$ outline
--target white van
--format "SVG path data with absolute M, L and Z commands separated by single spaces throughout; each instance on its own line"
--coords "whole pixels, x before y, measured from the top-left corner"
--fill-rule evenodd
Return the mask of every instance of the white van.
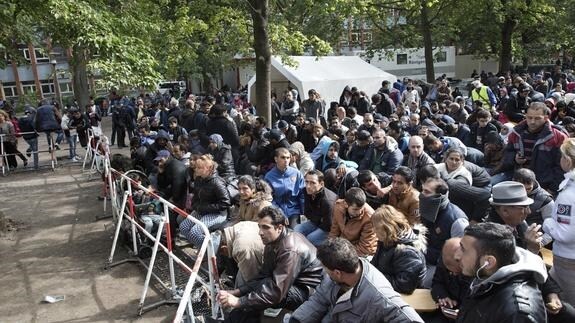
M 180 94 L 186 90 L 186 85 L 184 81 L 162 81 L 157 84 L 157 91 L 159 91 L 162 95 L 169 91 L 170 90 L 172 90 L 172 92 Z

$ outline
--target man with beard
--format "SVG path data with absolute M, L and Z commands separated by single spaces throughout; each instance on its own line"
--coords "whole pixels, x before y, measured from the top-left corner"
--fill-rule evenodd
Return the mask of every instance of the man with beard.
M 337 194 L 324 187 L 324 177 L 323 173 L 317 170 L 311 170 L 306 173 L 305 178 L 305 189 L 304 214 L 309 221 L 297 225 L 294 230 L 303 234 L 314 246 L 318 247 L 327 237 L 331 228 L 331 221 L 333 206 L 337 198 Z
M 329 237 L 341 237 L 346 239 L 351 242 L 360 256 L 371 256 L 375 253 L 377 246 L 377 238 L 374 231 L 371 217 L 374 211 L 366 202 L 366 195 L 360 188 L 354 187 L 348 190 L 345 194 L 345 198 L 337 200 L 335 204 L 332 219 L 332 224 Z
M 454 258 L 460 263 L 463 275 L 475 278 L 470 286 L 469 296 L 462 303 L 457 318 L 457 322 L 547 322 L 545 304 L 538 284 L 543 284 L 548 276 L 543 261 L 537 256 L 521 248 L 516 248 L 512 229 L 504 225 L 492 223 L 482 223 L 472 225 L 465 229 L 465 233 L 460 242 L 460 248 Z
M 394 173 L 392 177 L 391 190 L 389 193 L 389 205 L 393 206 L 404 214 L 412 226 L 415 224 L 420 222 L 419 215 L 419 197 L 420 193 L 412 186 L 414 178 L 414 173 L 408 168 L 404 166 L 400 166 Z
M 288 318 L 284 318 L 284 322 L 289 323 L 320 322 L 384 322 L 391 323 L 424 322 L 413 308 L 404 302 L 396 291 L 394 291 L 390 283 L 382 273 L 365 259 L 359 257 L 353 245 L 348 241 L 342 238 L 331 238 L 318 248 L 318 257 L 327 273 L 317 291 Z
M 557 191 L 560 183 L 564 179 L 563 175 L 564 173 L 560 165 L 561 154 L 559 149 L 564 140 L 568 137 L 564 130 L 555 126 L 550 122 L 549 117 L 550 112 L 548 107 L 542 102 L 535 102 L 530 105 L 525 116 L 526 120 L 520 123 L 514 127 L 508 137 L 508 144 L 505 149 L 504 153 L 502 166 L 499 171 L 505 172 L 518 168 L 524 167 L 533 170 L 541 187 L 553 193 Z
M 302 235 L 286 228 L 286 220 L 281 210 L 271 205 L 261 210 L 258 216 L 259 235 L 264 245 L 264 261 L 259 274 L 253 279 L 236 289 L 229 291 L 220 291 L 216 297 L 222 306 L 233 309 L 225 322 L 260 322 L 261 313 L 268 307 L 294 310 L 307 300 L 321 280 L 323 275 L 323 270 L 320 262 L 316 257 L 316 248 Z
M 373 132 L 373 147 L 369 149 L 359 166 L 359 170 L 370 170 L 383 178 L 389 178 L 401 164 L 403 160 L 403 155 L 395 140 L 389 136 L 386 136 L 385 130 L 379 129 Z

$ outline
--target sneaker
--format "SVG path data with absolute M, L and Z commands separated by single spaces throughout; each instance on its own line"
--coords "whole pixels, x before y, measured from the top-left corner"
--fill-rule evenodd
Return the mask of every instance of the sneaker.
M 76 156 L 71 159 L 73 162 L 77 162 L 82 161 Z
M 83 158 L 77 155 L 74 157 L 79 160 L 77 161 L 82 161 L 83 159 Z
M 28 163 L 28 160 L 24 160 L 26 161 L 23 161 L 23 167 L 27 167 Z
M 54 144 L 55 150 L 60 150 L 60 148 L 59 144 L 55 144 L 55 146 Z
M 31 157 L 31 152 L 29 151 L 27 151 L 26 154 L 27 157 Z

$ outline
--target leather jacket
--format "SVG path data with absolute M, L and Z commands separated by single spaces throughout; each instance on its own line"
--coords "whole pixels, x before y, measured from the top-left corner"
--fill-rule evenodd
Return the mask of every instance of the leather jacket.
M 284 229 L 277 240 L 265 246 L 264 251 L 264 259 L 261 271 L 257 277 L 240 287 L 240 308 L 248 308 L 252 311 L 277 306 L 287 297 L 289 289 L 293 286 L 310 290 L 315 289 L 320 283 L 323 277 L 323 268 L 320 261 L 316 257 L 316 248 L 302 235 L 289 229 Z
M 197 212 L 200 215 L 220 213 L 227 210 L 231 205 L 231 201 L 229 193 L 226 187 L 226 183 L 222 178 L 214 174 L 206 178 L 196 178 L 194 182 L 194 194 L 192 200 L 192 210 Z

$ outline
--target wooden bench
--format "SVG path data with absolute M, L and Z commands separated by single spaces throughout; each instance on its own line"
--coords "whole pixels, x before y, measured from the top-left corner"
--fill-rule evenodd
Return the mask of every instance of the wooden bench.
M 438 307 L 431 295 L 431 289 L 417 289 L 410 295 L 404 294 L 400 294 L 403 300 L 416 310 L 418 312 L 424 313 L 427 312 L 434 312 Z
M 541 254 L 544 262 L 546 266 L 550 268 L 551 267 L 553 266 L 553 254 L 551 250 L 545 248 L 541 248 L 540 251 Z

